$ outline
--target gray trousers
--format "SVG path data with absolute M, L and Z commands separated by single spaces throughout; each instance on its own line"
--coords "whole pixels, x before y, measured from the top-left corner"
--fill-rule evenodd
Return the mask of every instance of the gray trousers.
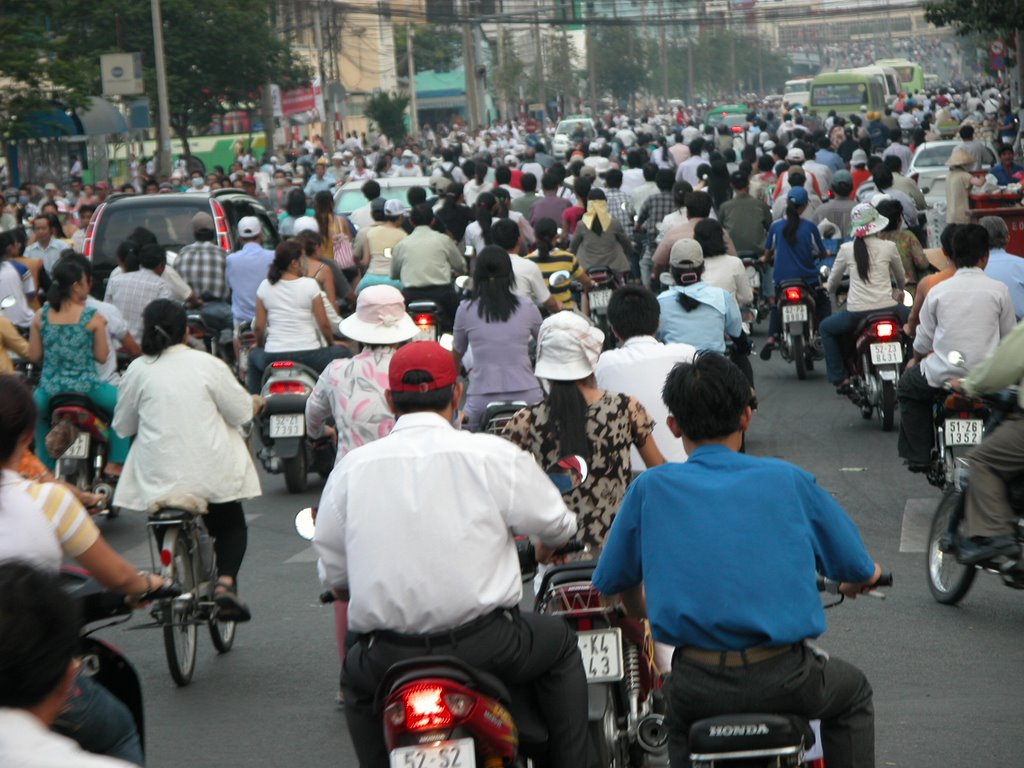
M 690 767 L 687 739 L 690 726 L 696 721 L 707 717 L 744 712 L 800 715 L 810 719 L 820 719 L 824 755 L 828 768 L 874 768 L 874 717 L 871 687 L 863 673 L 851 664 L 837 659 L 820 657 L 804 644 L 788 653 L 743 667 L 710 666 L 692 662 L 677 651 L 674 657 L 668 688 L 669 757 L 672 768 Z
M 966 519 L 968 535 L 988 537 L 1010 535 L 1014 532 L 1015 517 L 1010 503 L 1007 484 L 1010 480 L 1024 472 L 1024 419 L 1013 415 L 968 454 L 970 476 L 966 499 Z

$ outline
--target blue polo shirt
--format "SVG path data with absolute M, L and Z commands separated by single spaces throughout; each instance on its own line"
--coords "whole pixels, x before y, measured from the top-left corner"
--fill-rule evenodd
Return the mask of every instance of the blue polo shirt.
M 857 583 L 869 580 L 875 567 L 853 522 L 829 494 L 819 487 L 811 474 L 784 461 L 739 454 L 720 444 L 697 447 L 686 463 L 669 463 L 646 471 L 630 487 L 611 528 L 592 581 L 602 594 L 616 594 L 643 582 L 654 638 L 667 644 L 717 650 L 741 650 L 757 646 L 782 646 L 822 635 L 827 625 L 815 582 L 816 569 L 833 579 Z
M 820 281 L 817 264 L 814 259 L 824 257 L 825 249 L 818 227 L 808 220 L 801 219 L 796 235 L 796 244 L 791 246 L 782 233 L 788 221 L 784 218 L 773 223 L 769 229 L 764 250 L 774 250 L 774 281 L 776 285 L 788 280 L 801 279 L 812 285 L 817 285 Z
M 274 258 L 274 252 L 264 248 L 257 242 L 248 242 L 238 251 L 227 255 L 225 273 L 227 282 L 231 290 L 232 313 L 235 321 L 240 323 L 253 320 L 255 315 L 255 307 L 257 288 L 267 276 L 270 265 Z

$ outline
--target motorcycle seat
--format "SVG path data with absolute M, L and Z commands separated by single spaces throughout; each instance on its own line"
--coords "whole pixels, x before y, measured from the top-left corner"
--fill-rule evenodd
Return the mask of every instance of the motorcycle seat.
M 112 419 L 112 413 L 101 408 L 85 395 L 77 393 L 66 392 L 64 393 L 59 393 L 51 397 L 49 405 L 49 412 L 51 416 L 60 408 L 79 408 L 88 411 L 109 424 Z
M 794 761 L 781 764 L 795 766 L 800 755 L 815 743 L 814 733 L 807 720 L 796 715 L 778 714 L 748 714 L 724 715 L 704 719 L 693 723 L 689 731 L 688 742 L 691 762 L 700 763 L 717 763 L 724 758 L 735 760 L 792 755 Z
M 296 361 L 287 361 L 292 363 L 292 368 L 283 370 L 289 370 L 294 373 L 298 373 L 303 374 L 312 379 L 314 383 L 319 379 L 319 374 L 312 368 L 306 365 Z M 273 368 L 273 363 L 267 365 L 264 370 L 261 384 L 265 384 L 272 375 L 280 375 L 281 369 L 277 369 Z
M 511 697 L 507 686 L 496 676 L 470 666 L 457 657 L 439 655 L 411 658 L 393 665 L 388 669 L 378 688 L 377 699 L 382 704 L 388 696 L 406 684 L 427 678 L 444 678 L 481 692 L 509 706 Z
M 441 310 L 441 306 L 436 302 L 432 300 L 416 300 L 408 303 L 407 308 L 407 312 L 412 313 L 439 313 Z
M 893 321 L 899 329 L 903 326 L 897 313 L 892 310 L 880 310 L 872 312 L 859 321 L 854 331 L 854 336 L 859 336 L 870 324 L 881 321 Z

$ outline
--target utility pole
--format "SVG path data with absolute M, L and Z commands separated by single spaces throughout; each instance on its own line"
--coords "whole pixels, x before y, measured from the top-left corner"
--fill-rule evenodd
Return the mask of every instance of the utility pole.
M 467 120 L 470 131 L 477 131 L 479 127 L 477 85 L 475 39 L 472 24 L 472 18 L 471 0 L 464 0 L 464 21 L 463 25 L 464 63 L 466 86 Z
M 546 86 L 545 82 L 541 37 L 539 19 L 539 10 L 535 8 L 533 31 L 535 48 L 535 56 L 537 87 L 537 102 L 542 105 L 542 110 L 546 116 L 547 110 Z
M 324 112 L 328 112 L 326 98 L 326 80 L 323 59 L 323 45 L 321 21 L 321 6 L 318 1 L 313 7 L 314 25 L 314 41 L 317 52 L 317 67 L 320 84 L 321 102 L 324 106 Z M 327 113 L 320 115 L 321 122 L 324 127 L 321 138 L 324 144 L 325 151 L 330 155 L 332 148 L 335 128 L 333 124 L 333 119 L 329 121 Z
M 268 156 L 272 156 L 274 152 L 275 117 L 273 105 L 272 89 L 273 85 L 271 76 L 269 73 L 267 81 L 261 88 L 261 115 L 264 128 L 265 151 Z M 269 22 L 272 32 L 276 29 L 275 3 L 270 3 Z
M 152 19 L 154 52 L 157 86 L 158 110 L 158 140 L 156 156 L 156 172 L 158 177 L 171 172 L 169 104 L 166 68 L 162 29 L 162 16 L 160 4 L 160 0 L 151 0 L 151 15 Z
M 502 78 L 504 78 L 505 72 L 505 47 L 506 43 L 504 26 L 500 24 L 494 24 L 495 31 L 497 52 L 497 60 L 498 68 Z M 499 101 L 498 108 L 503 119 L 508 121 L 509 117 L 509 102 L 506 89 L 503 87 L 499 96 Z M 503 6 L 501 0 L 499 0 L 496 8 L 499 18 L 503 16 Z
M 660 62 L 662 77 L 662 96 L 663 106 L 667 108 L 669 96 L 668 58 L 667 49 L 666 24 L 664 12 L 664 4 L 663 0 L 659 0 L 658 9 L 660 21 L 659 27 L 660 37 Z
M 407 48 L 407 56 L 410 102 L 410 127 L 412 135 L 418 139 L 419 134 L 418 109 L 415 76 L 414 49 L 414 32 L 411 24 L 407 23 L 406 26 Z
M 596 58 L 594 48 L 594 42 L 591 23 L 587 23 L 585 36 L 586 44 L 586 54 L 588 67 L 589 95 L 591 110 L 591 117 L 595 119 L 598 115 L 598 108 L 596 78 Z

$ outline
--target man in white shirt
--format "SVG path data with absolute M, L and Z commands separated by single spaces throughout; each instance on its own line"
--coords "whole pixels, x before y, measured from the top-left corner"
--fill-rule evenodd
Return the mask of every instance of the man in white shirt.
M 1004 284 L 985 275 L 983 271 L 988 262 L 989 238 L 985 228 L 976 224 L 965 224 L 956 231 L 953 238 L 954 259 L 957 269 L 954 276 L 934 286 L 929 292 L 921 308 L 920 319 L 914 342 L 914 360 L 920 364 L 908 368 L 900 380 L 898 390 L 900 413 L 899 453 L 911 471 L 928 471 L 933 447 L 932 404 L 949 379 L 963 377 L 992 353 L 1001 339 L 1012 331 L 1017 323 L 1009 290 Z M 963 367 L 953 365 L 947 358 L 954 351 L 959 352 L 966 361 Z
M 494 245 L 502 248 L 509 254 L 515 279 L 514 293 L 530 299 L 550 313 L 561 311 L 562 307 L 558 300 L 553 297 L 537 263 L 519 255 L 520 230 L 517 224 L 509 219 L 499 219 L 492 224 L 491 234 Z
M 451 423 L 463 393 L 451 353 L 434 342 L 413 342 L 398 349 L 389 365 L 386 400 L 398 419 L 390 435 L 349 452 L 334 468 L 321 497 L 314 539 L 322 582 L 349 603 L 349 645 L 341 680 L 349 729 L 361 768 L 384 768 L 389 765 L 380 714 L 373 704 L 382 673 L 397 661 L 424 654 L 450 655 L 504 680 L 531 687 L 549 732 L 547 765 L 575 766 L 587 748 L 587 683 L 574 632 L 559 618 L 517 611 L 523 587 L 512 533 L 534 537 L 538 560 L 544 562 L 577 531 L 575 518 L 532 457 L 501 437 L 457 431 Z
M 139 260 L 140 268 L 132 272 L 124 272 L 110 279 L 107 285 L 104 301 L 114 305 L 122 314 L 134 339 L 142 339 L 143 322 L 142 316 L 145 309 L 151 302 L 159 298 L 174 299 L 171 289 L 161 276 L 166 266 L 166 255 L 164 249 L 156 244 L 147 244 L 140 249 Z
M 0 565 L 0 765 L 22 768 L 130 768 L 131 763 L 85 752 L 75 742 L 50 730 L 65 707 L 77 679 L 80 663 L 76 657 L 79 651 L 77 612 L 56 578 L 23 562 L 11 561 Z
M 681 343 L 663 344 L 655 338 L 660 319 L 660 306 L 654 294 L 646 288 L 635 286 L 625 286 L 612 293 L 608 306 L 608 319 L 612 333 L 623 343 L 620 348 L 602 352 L 595 370 L 598 388 L 630 395 L 641 403 L 654 421 L 654 439 L 667 462 L 682 462 L 686 460 L 686 454 L 681 441 L 673 436 L 667 423 L 670 414 L 662 399 L 662 390 L 666 377 L 676 364 L 692 362 L 697 349 L 690 345 Z M 631 450 L 633 472 L 640 472 L 647 468 L 634 446 Z
M 53 228 L 49 220 L 44 216 L 38 216 L 32 220 L 32 228 L 36 241 L 26 247 L 24 254 L 25 259 L 41 259 L 45 272 L 50 273 L 63 251 L 68 246 L 65 242 L 55 238 Z

